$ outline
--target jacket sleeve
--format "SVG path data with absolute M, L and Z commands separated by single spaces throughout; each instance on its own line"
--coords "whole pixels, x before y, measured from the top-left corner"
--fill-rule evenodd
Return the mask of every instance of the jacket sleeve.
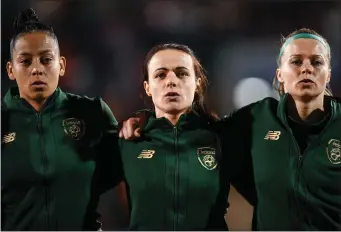
M 253 104 L 245 107 L 229 115 L 219 122 L 219 128 L 222 141 L 222 150 L 223 152 L 221 166 L 221 178 L 226 185 L 232 184 L 241 195 L 253 206 L 256 204 L 257 198 L 254 180 L 252 159 L 251 152 L 251 134 L 252 116 L 251 111 Z
M 226 209 L 228 208 L 228 204 L 227 200 L 229 188 L 229 185 L 227 185 L 222 188 L 217 197 L 217 198 L 216 202 L 212 208 L 209 217 L 209 219 L 206 230 L 213 231 L 229 231 L 228 226 L 225 220 Z
M 145 118 L 145 122 L 148 122 L 149 117 L 153 115 L 154 113 L 154 111 L 149 109 L 143 109 L 141 110 L 135 111 L 133 114 L 126 119 L 124 121 L 129 119 L 131 118 L 135 118 L 141 116 Z M 118 124 L 118 128 L 121 129 L 122 127 L 123 121 L 121 121 Z M 145 125 L 144 126 L 143 124 L 141 129 L 143 130 L 143 129 Z
M 97 164 L 97 168 L 99 173 L 99 177 L 100 189 L 102 193 L 116 186 L 122 181 L 124 177 L 123 170 L 123 166 L 121 157 L 119 145 L 118 130 L 118 124 L 112 112 L 109 107 L 104 101 L 100 99 L 101 110 L 101 114 L 99 122 L 101 126 L 101 137 L 98 146 L 98 151 L 97 153 L 98 157 Z

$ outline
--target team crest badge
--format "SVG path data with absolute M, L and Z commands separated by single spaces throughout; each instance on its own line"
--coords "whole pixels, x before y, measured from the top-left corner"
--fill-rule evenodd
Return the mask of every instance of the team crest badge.
M 85 124 L 83 120 L 81 120 L 74 118 L 66 118 L 68 119 L 64 119 L 62 123 L 64 130 L 65 133 L 69 136 L 76 140 L 79 140 L 84 136 L 85 132 Z
M 217 163 L 215 157 L 216 152 L 215 148 L 205 147 L 201 147 L 203 148 L 197 148 L 197 153 L 198 159 L 202 166 L 206 168 L 208 170 L 212 170 L 216 168 L 217 167 Z
M 334 164 L 340 164 L 341 162 L 341 141 L 339 140 L 334 139 L 330 139 L 328 143 L 328 145 L 326 149 L 327 156 L 331 163 Z

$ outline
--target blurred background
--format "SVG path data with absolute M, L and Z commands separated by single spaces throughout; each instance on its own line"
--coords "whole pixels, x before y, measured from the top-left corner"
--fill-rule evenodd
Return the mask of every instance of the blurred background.
M 335 95 L 341 97 L 341 0 L 332 1 L 326 0 L 317 1 L 279 0 L 175 0 L 171 1 L 161 0 L 1 0 L 1 97 L 7 92 L 8 87 L 16 84 L 9 80 L 4 66 L 9 57 L 9 44 L 12 33 L 12 23 L 15 16 L 24 9 L 30 7 L 34 8 L 41 21 L 53 26 L 59 40 L 62 55 L 67 59 L 66 75 L 59 80 L 63 90 L 92 97 L 99 95 L 108 103 L 117 119 L 122 120 L 130 116 L 132 112 L 145 107 L 140 97 L 140 83 L 142 63 L 147 52 L 153 45 L 163 42 L 174 42 L 186 44 L 193 49 L 207 71 L 210 82 L 210 96 L 218 114 L 222 116 L 242 106 L 269 96 L 277 97 L 271 86 L 276 68 L 276 58 L 280 48 L 280 38 L 303 26 L 315 30 L 326 38 L 332 48 L 332 73 L 331 86 Z M 250 208 L 237 194 L 233 193 L 229 196 L 239 202 L 239 207 L 228 218 L 231 229 L 248 229 L 250 225 Z M 109 192 L 101 205 L 110 208 L 103 211 L 104 229 L 120 228 L 126 219 L 123 215 L 113 218 L 109 215 L 116 213 L 115 207 L 118 203 L 112 201 Z

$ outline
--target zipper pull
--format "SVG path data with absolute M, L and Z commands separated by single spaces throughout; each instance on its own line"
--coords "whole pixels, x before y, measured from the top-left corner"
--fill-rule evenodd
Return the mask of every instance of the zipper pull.
M 36 114 L 37 118 L 37 122 L 38 130 L 41 130 L 42 126 L 41 123 L 42 125 L 41 120 L 41 113 L 40 112 Z

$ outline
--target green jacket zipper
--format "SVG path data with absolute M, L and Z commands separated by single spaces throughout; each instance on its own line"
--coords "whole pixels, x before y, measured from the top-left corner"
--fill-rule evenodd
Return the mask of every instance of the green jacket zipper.
M 175 155 L 176 162 L 175 171 L 175 177 L 174 186 L 174 214 L 173 225 L 173 229 L 174 231 L 177 230 L 178 218 L 178 198 L 179 180 L 179 163 L 178 144 L 178 134 L 177 127 L 174 127 L 174 137 Z
M 296 154 L 298 154 L 298 161 L 296 167 L 295 175 L 294 190 L 296 202 L 296 206 L 300 209 L 298 209 L 299 215 L 298 214 L 299 220 L 297 221 L 302 221 L 302 214 L 299 200 L 298 195 L 298 191 L 300 179 L 300 170 L 302 166 L 303 162 L 303 158 L 307 149 L 303 152 L 303 155 L 300 150 L 297 142 L 295 138 L 291 129 L 290 127 L 289 129 L 291 135 L 292 141 L 294 145 Z M 299 229 L 295 227 L 294 229 Z
M 315 141 L 320 141 L 320 138 L 322 135 L 326 130 L 329 125 L 331 120 L 326 124 L 325 128 L 320 132 L 320 133 L 316 139 L 309 144 L 308 145 L 304 151 L 303 154 L 301 152 L 298 144 L 291 129 L 287 123 L 286 124 L 286 125 L 290 132 L 292 140 L 294 144 L 296 152 L 297 155 L 298 153 L 298 159 L 296 171 L 295 176 L 294 188 L 295 196 L 297 203 L 298 208 L 299 206 L 298 212 L 300 212 L 299 217 L 299 221 L 302 221 L 304 216 L 304 213 L 301 208 L 300 205 L 298 197 L 298 191 L 300 179 L 300 173 L 303 163 L 304 159 L 306 155 L 307 151 L 309 151 L 312 146 L 317 142 Z M 297 229 L 301 229 L 299 228 L 294 228 Z
M 36 114 L 37 116 L 37 121 L 38 133 L 40 138 L 41 152 L 43 163 L 43 175 L 44 179 L 43 181 L 45 188 L 46 186 L 45 199 L 45 225 L 46 229 L 48 229 L 49 223 L 49 216 L 48 212 L 49 204 L 49 189 L 47 177 L 47 169 L 48 163 L 47 156 L 45 148 L 43 136 L 42 131 L 43 133 L 42 126 L 42 119 L 41 114 L 40 112 Z

